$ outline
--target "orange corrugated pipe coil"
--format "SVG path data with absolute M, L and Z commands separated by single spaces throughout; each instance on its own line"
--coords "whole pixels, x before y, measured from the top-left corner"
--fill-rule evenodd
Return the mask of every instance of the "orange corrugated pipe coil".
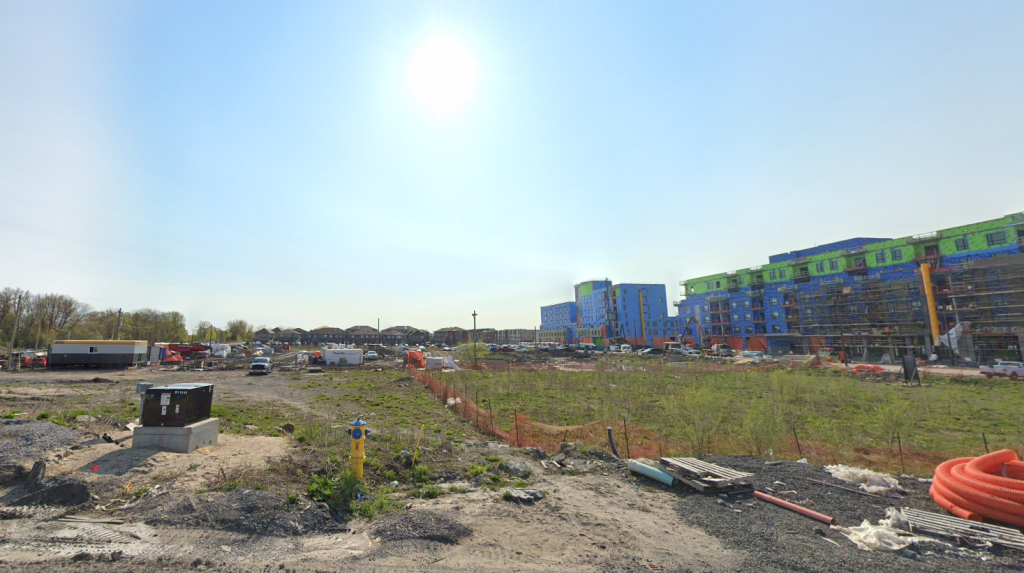
M 986 519 L 1024 528 L 1024 464 L 1015 453 L 1009 450 L 1002 450 L 974 458 L 959 458 L 946 461 L 938 466 L 930 489 L 931 496 L 935 502 L 955 515 L 964 519 L 979 521 Z

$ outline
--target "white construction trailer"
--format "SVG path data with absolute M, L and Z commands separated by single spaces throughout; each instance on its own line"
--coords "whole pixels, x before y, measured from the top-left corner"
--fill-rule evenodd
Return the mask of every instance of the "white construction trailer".
M 133 366 L 147 363 L 147 341 L 63 340 L 65 341 L 53 341 L 50 347 L 48 364 L 52 367 L 62 366 L 67 367 L 120 367 Z
M 359 365 L 363 364 L 363 350 L 356 348 L 326 348 L 322 350 L 322 356 L 326 365 Z

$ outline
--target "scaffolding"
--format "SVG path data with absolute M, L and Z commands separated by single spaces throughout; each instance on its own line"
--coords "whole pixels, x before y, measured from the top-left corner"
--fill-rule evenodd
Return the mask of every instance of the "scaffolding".
M 1024 356 L 1024 253 L 963 262 L 959 267 L 941 269 L 935 274 L 936 308 L 941 333 L 940 341 L 957 355 L 981 362 L 999 359 L 1020 361 Z

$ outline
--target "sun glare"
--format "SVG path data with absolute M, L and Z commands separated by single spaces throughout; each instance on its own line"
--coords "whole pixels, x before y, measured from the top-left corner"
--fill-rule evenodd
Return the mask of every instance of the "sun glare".
M 409 85 L 416 98 L 436 115 L 443 115 L 451 113 L 459 107 L 471 96 L 476 80 L 477 72 L 475 63 L 467 47 L 457 39 L 447 36 L 439 35 L 433 37 L 420 47 L 413 57 L 409 67 Z

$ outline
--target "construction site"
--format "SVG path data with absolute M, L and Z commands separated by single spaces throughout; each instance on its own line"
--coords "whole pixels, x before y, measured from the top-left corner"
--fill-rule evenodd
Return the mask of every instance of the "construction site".
M 952 459 L 986 459 L 987 450 L 1007 464 L 1024 442 L 1014 417 L 1022 406 L 1014 383 L 925 374 L 922 384 L 907 385 L 897 372 L 849 373 L 836 363 L 789 369 L 775 364 L 577 351 L 502 353 L 467 345 L 453 351 L 413 351 L 358 365 L 303 364 L 303 348 L 272 354 L 272 369 L 260 377 L 235 368 L 144 366 L 116 370 L 28 369 L 0 376 L 0 571 L 282 570 L 287 571 L 502 571 L 506 570 L 655 571 L 807 570 L 982 571 L 1017 566 L 1024 550 L 1024 535 L 1003 516 L 997 520 L 945 512 L 932 480 L 935 468 Z M 210 391 L 207 410 L 174 423 L 178 392 Z M 169 437 L 213 424 L 216 432 L 186 445 Z M 983 425 L 963 426 L 996 403 Z

